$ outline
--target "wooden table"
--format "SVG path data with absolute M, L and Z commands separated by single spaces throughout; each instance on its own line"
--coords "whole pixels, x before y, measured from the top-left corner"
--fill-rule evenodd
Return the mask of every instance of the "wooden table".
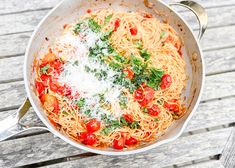
M 200 106 L 187 127 L 183 135 L 173 142 L 137 155 L 123 156 L 105 156 L 97 155 L 76 149 L 58 138 L 56 138 L 49 132 L 38 130 L 27 132 L 0 143 L 0 167 L 36 167 L 40 166 L 45 167 L 130 167 L 185 167 L 196 168 L 214 167 L 212 168 L 225 167 L 231 168 L 235 167 L 235 111 L 234 107 L 235 103 L 235 0 L 196 0 L 207 8 L 209 19 L 208 29 L 200 43 L 203 49 L 206 66 L 206 82 Z M 0 96 L 0 120 L 16 111 L 26 95 L 23 83 L 23 68 L 24 52 L 31 34 L 37 24 L 44 16 L 60 0 L 0 0 Z M 178 12 L 187 20 L 195 31 L 198 27 L 195 17 L 190 12 L 180 8 Z M 26 115 L 23 122 L 27 124 L 32 124 L 39 122 L 32 108 Z

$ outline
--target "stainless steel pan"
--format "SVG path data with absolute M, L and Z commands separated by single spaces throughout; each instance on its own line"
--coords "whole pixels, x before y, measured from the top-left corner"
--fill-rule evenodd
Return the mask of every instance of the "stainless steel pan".
M 198 106 L 202 91 L 205 76 L 202 52 L 199 45 L 199 41 L 205 31 L 207 24 L 207 15 L 204 9 L 198 4 L 192 1 L 182 1 L 168 5 L 161 1 L 157 0 L 146 1 L 140 0 L 95 0 L 89 0 L 85 1 L 79 0 L 64 0 L 46 15 L 35 30 L 31 38 L 25 54 L 24 71 L 24 80 L 28 98 L 25 101 L 18 111 L 13 115 L 0 122 L 0 141 L 4 140 L 16 134 L 32 129 L 45 129 L 51 132 L 73 146 L 81 149 L 96 153 L 110 155 L 121 155 L 139 153 L 158 146 L 172 141 L 181 135 L 190 119 Z M 62 30 L 63 24 L 73 22 L 88 9 L 96 10 L 102 8 L 113 8 L 114 10 L 125 11 L 134 11 L 143 10 L 153 14 L 156 17 L 160 19 L 167 19 L 170 25 L 174 27 L 183 39 L 184 43 L 183 52 L 184 58 L 187 64 L 187 73 L 189 74 L 189 78 L 186 89 L 183 95 L 186 97 L 187 103 L 187 112 L 183 117 L 172 124 L 172 125 L 161 138 L 153 142 L 141 146 L 135 149 L 126 149 L 122 151 L 117 151 L 113 149 L 97 149 L 89 147 L 74 141 L 56 130 L 47 118 L 38 98 L 35 94 L 34 77 L 31 66 L 32 66 L 33 60 L 46 50 L 49 44 Z M 179 5 L 188 8 L 197 16 L 199 23 L 199 34 L 198 39 L 194 36 L 191 29 L 181 16 L 171 8 L 171 5 Z M 19 122 L 31 105 L 45 126 L 39 126 L 31 127 L 23 125 Z M 50 41 L 46 41 L 44 37 L 49 37 Z M 157 10 L 160 15 L 156 15 L 155 10 Z

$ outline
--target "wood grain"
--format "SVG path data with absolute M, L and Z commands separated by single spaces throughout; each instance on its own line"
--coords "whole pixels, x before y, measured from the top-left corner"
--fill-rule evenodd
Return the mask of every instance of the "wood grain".
M 41 10 L 39 11 L 34 11 L 19 13 L 14 14 L 10 15 L 0 15 L 0 20 L 2 20 L 2 22 L 0 22 L 0 35 L 16 33 L 28 31 L 32 31 L 43 17 L 50 11 L 48 10 Z M 208 27 L 214 27 L 230 25 L 235 23 L 234 19 L 233 19 L 235 15 L 235 6 L 224 6 L 226 7 L 207 9 L 208 14 L 208 18 L 209 22 Z M 188 11 L 183 11 L 185 12 L 180 12 L 180 16 L 181 14 L 193 29 L 198 29 L 198 23 L 195 16 L 192 12 Z M 216 15 L 219 11 L 220 15 Z M 229 11 L 231 12 L 226 12 Z
M 229 168 L 234 168 L 235 166 L 235 127 L 234 127 L 228 141 L 227 142 L 227 143 L 222 153 L 221 158 L 222 159 L 220 159 L 224 166 L 224 167 Z
M 34 0 L 29 2 L 28 0 L 19 0 L 21 1 L 13 0 L 1 0 L 0 7 L 0 15 L 7 14 L 17 13 L 21 12 L 25 12 L 33 10 L 37 10 L 41 9 L 50 8 L 54 7 L 56 4 L 60 2 L 60 0 Z
M 217 160 L 211 160 L 211 161 L 200 163 L 187 166 L 183 166 L 182 168 L 226 168 L 222 165 L 221 161 Z
M 7 14 L 17 13 L 22 12 L 27 12 L 33 10 L 39 10 L 47 8 L 51 8 L 55 6 L 56 4 L 60 2 L 60 0 L 35 0 L 29 3 L 28 4 L 28 0 L 23 0 L 19 1 L 13 0 L 1 0 L 0 7 L 0 15 Z M 213 0 L 207 1 L 209 0 L 194 0 L 199 3 L 206 8 L 213 8 L 217 7 L 226 6 L 235 5 L 235 4 L 234 0 L 229 0 L 223 1 Z M 175 1 L 173 0 L 165 0 L 166 3 L 169 3 Z
M 85 158 L 53 165 L 51 166 L 46 166 L 49 168 L 54 168 L 52 167 L 60 168 L 65 167 L 70 168 L 78 166 L 83 167 L 109 168 L 111 164 L 114 167 L 143 167 L 147 166 L 150 168 L 169 166 L 174 164 L 178 164 L 197 159 L 217 154 L 223 150 L 223 146 L 225 142 L 231 133 L 231 128 L 227 129 L 219 130 L 180 138 L 173 142 L 148 151 L 141 154 L 124 156 L 106 156 L 102 155 L 94 156 L 91 158 Z M 226 137 L 220 137 L 224 135 Z
M 101 167 L 103 168 L 108 167 L 111 165 L 115 167 L 116 166 L 126 167 L 131 165 L 133 167 L 141 167 L 146 166 L 151 162 L 152 167 L 159 166 L 159 167 L 182 163 L 192 160 L 205 157 L 210 156 L 221 153 L 226 142 L 231 133 L 231 127 L 226 129 L 218 130 L 209 132 L 180 138 L 169 144 L 163 145 L 157 148 L 148 151 L 141 154 L 125 156 L 102 156 L 100 155 L 86 158 L 54 165 L 50 167 L 75 167 L 78 165 L 81 167 Z M 78 150 L 70 145 L 59 139 L 53 137 L 50 133 L 45 134 L 22 138 L 21 139 L 11 140 L 0 143 L 0 166 L 4 167 L 19 166 L 51 160 L 70 156 L 74 156 L 85 152 L 81 150 Z M 182 149 L 182 143 L 184 146 Z

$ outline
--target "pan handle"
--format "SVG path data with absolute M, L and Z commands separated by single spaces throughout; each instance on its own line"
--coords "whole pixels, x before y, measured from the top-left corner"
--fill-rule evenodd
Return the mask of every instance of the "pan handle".
M 42 126 L 34 126 L 32 127 L 26 126 L 20 123 L 20 119 L 24 116 L 31 106 L 30 101 L 26 98 L 23 103 L 17 111 L 13 114 L 4 119 L 5 120 L 0 121 L 0 141 L 6 140 L 7 139 L 15 135 L 23 132 L 28 130 L 35 129 L 41 129 L 48 130 L 46 127 Z
M 199 23 L 199 32 L 198 39 L 200 40 L 202 37 L 207 27 L 208 21 L 208 19 L 207 12 L 206 12 L 204 7 L 203 7 L 199 4 L 193 1 L 188 0 L 186 1 L 182 1 L 174 3 L 169 4 L 170 6 L 173 5 L 177 5 L 187 8 L 193 12 L 196 16 Z

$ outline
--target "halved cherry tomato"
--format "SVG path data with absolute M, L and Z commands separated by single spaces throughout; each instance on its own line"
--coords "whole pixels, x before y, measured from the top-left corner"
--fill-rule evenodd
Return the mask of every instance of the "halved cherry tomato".
M 121 138 L 117 140 L 118 139 L 114 139 L 113 144 L 113 148 L 120 150 L 124 148 L 125 140 L 122 136 Z
M 35 81 L 35 85 L 37 92 L 38 90 L 39 97 L 43 96 L 44 94 L 45 88 L 42 82 Z
M 100 124 L 101 126 L 100 121 L 98 121 L 95 119 L 91 119 L 87 124 L 86 122 L 86 127 L 88 132 L 91 133 L 92 133 L 100 129 Z
M 130 123 L 132 123 L 134 121 L 132 116 L 129 114 L 124 114 L 122 115 L 125 120 Z
M 47 109 L 49 108 L 53 108 L 53 109 L 52 111 L 57 114 L 59 110 L 59 106 L 58 101 L 56 97 L 50 94 L 44 94 L 41 99 L 42 102 L 44 107 Z
M 176 99 L 172 99 L 167 102 L 164 102 L 164 108 L 165 108 L 171 111 L 175 112 L 179 112 L 179 106 L 177 101 L 179 100 Z
M 114 23 L 114 32 L 117 31 L 117 30 L 120 25 L 120 20 L 121 19 L 117 18 Z
M 130 80 L 134 78 L 134 73 L 130 68 L 127 68 L 123 69 L 123 72 L 126 73 L 126 78 L 130 79 Z
M 81 133 L 79 138 L 82 143 L 86 145 L 92 145 L 96 142 L 96 138 L 94 134 L 86 132 L 82 132 L 84 133 Z
M 179 106 L 180 105 L 176 104 L 171 103 L 173 104 L 165 102 L 164 104 L 164 108 L 168 109 L 169 110 L 177 113 L 178 111 L 179 113 Z
M 151 102 L 153 100 L 155 91 L 154 90 L 153 88 L 146 86 L 144 86 L 143 90 L 141 87 L 137 89 L 134 93 L 134 96 L 135 98 L 141 106 L 145 106 Z
M 161 89 L 165 89 L 170 87 L 172 83 L 172 79 L 170 75 L 168 74 L 166 74 L 162 76 L 161 81 L 161 86 L 160 84 Z
M 138 30 L 136 26 L 131 28 L 130 29 L 131 36 L 132 35 L 134 36 L 137 35 Z
M 142 88 L 140 86 L 136 91 L 135 89 L 134 96 L 135 100 L 139 101 L 144 99 L 144 92 Z
M 132 137 L 131 137 L 125 141 L 125 144 L 128 145 L 134 145 L 138 143 L 137 139 L 136 139 Z
M 42 60 L 43 63 L 50 63 L 56 60 L 56 55 L 50 51 L 44 56 L 44 58 Z
M 155 104 L 154 103 L 151 107 L 147 108 L 148 114 L 153 116 L 157 116 L 161 111 L 159 107 Z

